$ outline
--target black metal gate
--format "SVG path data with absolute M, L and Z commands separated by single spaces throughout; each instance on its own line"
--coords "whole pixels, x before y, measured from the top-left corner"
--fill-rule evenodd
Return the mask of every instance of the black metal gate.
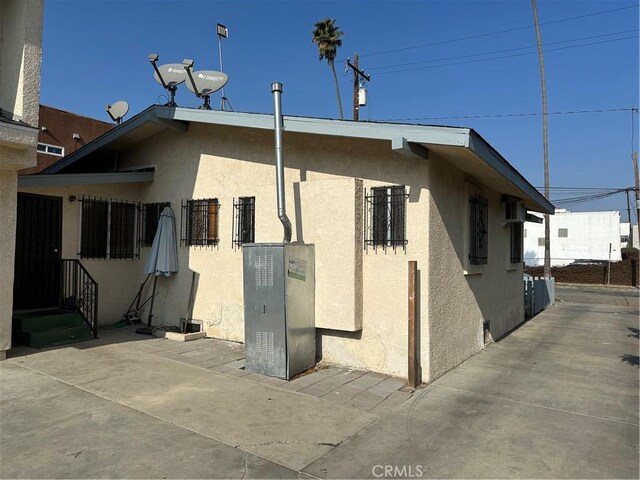
M 18 193 L 17 210 L 15 266 L 14 281 L 14 310 L 43 308 L 60 306 L 60 272 L 62 217 L 62 198 L 24 193 Z

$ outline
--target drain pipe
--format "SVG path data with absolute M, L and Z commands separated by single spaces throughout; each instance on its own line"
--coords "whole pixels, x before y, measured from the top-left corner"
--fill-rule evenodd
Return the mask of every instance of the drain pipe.
M 290 221 L 286 214 L 284 183 L 284 163 L 282 141 L 283 121 L 281 105 L 282 83 L 274 82 L 271 87 L 274 98 L 274 119 L 275 141 L 276 165 L 277 206 L 278 212 L 278 216 L 284 228 L 284 236 L 283 243 L 291 243 L 292 229 Z

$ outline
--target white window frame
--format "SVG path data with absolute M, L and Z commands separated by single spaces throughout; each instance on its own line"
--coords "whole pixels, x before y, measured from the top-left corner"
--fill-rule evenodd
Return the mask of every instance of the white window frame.
M 57 145 L 47 144 L 42 142 L 38 142 L 37 147 L 38 154 L 39 153 L 41 153 L 54 156 L 60 157 L 64 157 L 65 153 L 65 148 L 61 146 Z M 49 150 L 53 148 L 62 150 L 61 151 L 61 153 L 56 153 Z M 44 150 L 40 150 L 40 147 L 44 147 Z

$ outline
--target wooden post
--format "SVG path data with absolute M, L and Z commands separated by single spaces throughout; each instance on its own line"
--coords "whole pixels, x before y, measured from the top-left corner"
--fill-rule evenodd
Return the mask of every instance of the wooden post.
M 417 298 L 417 261 L 409 261 L 408 266 L 408 387 L 416 388 L 421 382 L 421 375 L 419 361 L 419 338 L 417 306 L 418 305 Z

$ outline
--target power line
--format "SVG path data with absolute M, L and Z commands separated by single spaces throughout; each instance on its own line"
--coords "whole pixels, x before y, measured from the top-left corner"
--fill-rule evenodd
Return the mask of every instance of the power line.
M 360 55 L 361 59 L 363 57 L 374 56 L 421 48 L 472 39 L 523 30 L 534 27 L 534 24 L 518 27 L 462 37 L 419 45 L 365 54 Z M 591 13 L 578 16 L 568 17 L 556 20 L 541 23 L 538 25 L 548 25 L 595 16 L 638 7 L 638 5 L 632 5 L 613 9 Z
M 490 114 L 471 115 L 459 116 L 426 117 L 403 118 L 379 120 L 382 121 L 405 121 L 428 120 L 441 120 L 464 119 L 494 118 L 511 117 L 518 117 L 541 116 L 544 114 L 538 112 L 530 112 L 528 113 L 512 113 Z M 614 108 L 610 109 L 600 109 L 582 110 L 568 111 L 548 112 L 547 115 L 559 115 L 582 114 L 604 113 L 628 111 L 633 111 L 635 108 Z
M 420 61 L 389 65 L 374 67 L 367 69 L 370 71 L 388 68 L 391 68 L 429 63 L 475 57 L 522 50 L 533 48 L 538 48 L 535 45 L 519 47 L 480 53 L 471 54 Z M 637 29 L 609 33 L 598 35 L 578 38 L 547 43 L 544 46 L 554 45 L 592 39 L 624 34 L 633 32 L 637 32 Z
M 383 75 L 393 73 L 397 73 L 428 69 L 459 65 L 463 64 L 476 63 L 487 61 L 530 55 L 537 54 L 537 52 L 526 52 L 517 54 L 505 55 L 482 59 L 459 62 L 448 63 L 444 64 L 396 70 L 391 70 L 383 72 L 379 72 L 375 75 Z M 601 44 L 608 43 L 630 39 L 638 38 L 637 34 L 632 36 L 624 37 L 617 39 L 607 40 L 576 45 L 549 49 L 544 52 L 556 51 L 582 47 Z

